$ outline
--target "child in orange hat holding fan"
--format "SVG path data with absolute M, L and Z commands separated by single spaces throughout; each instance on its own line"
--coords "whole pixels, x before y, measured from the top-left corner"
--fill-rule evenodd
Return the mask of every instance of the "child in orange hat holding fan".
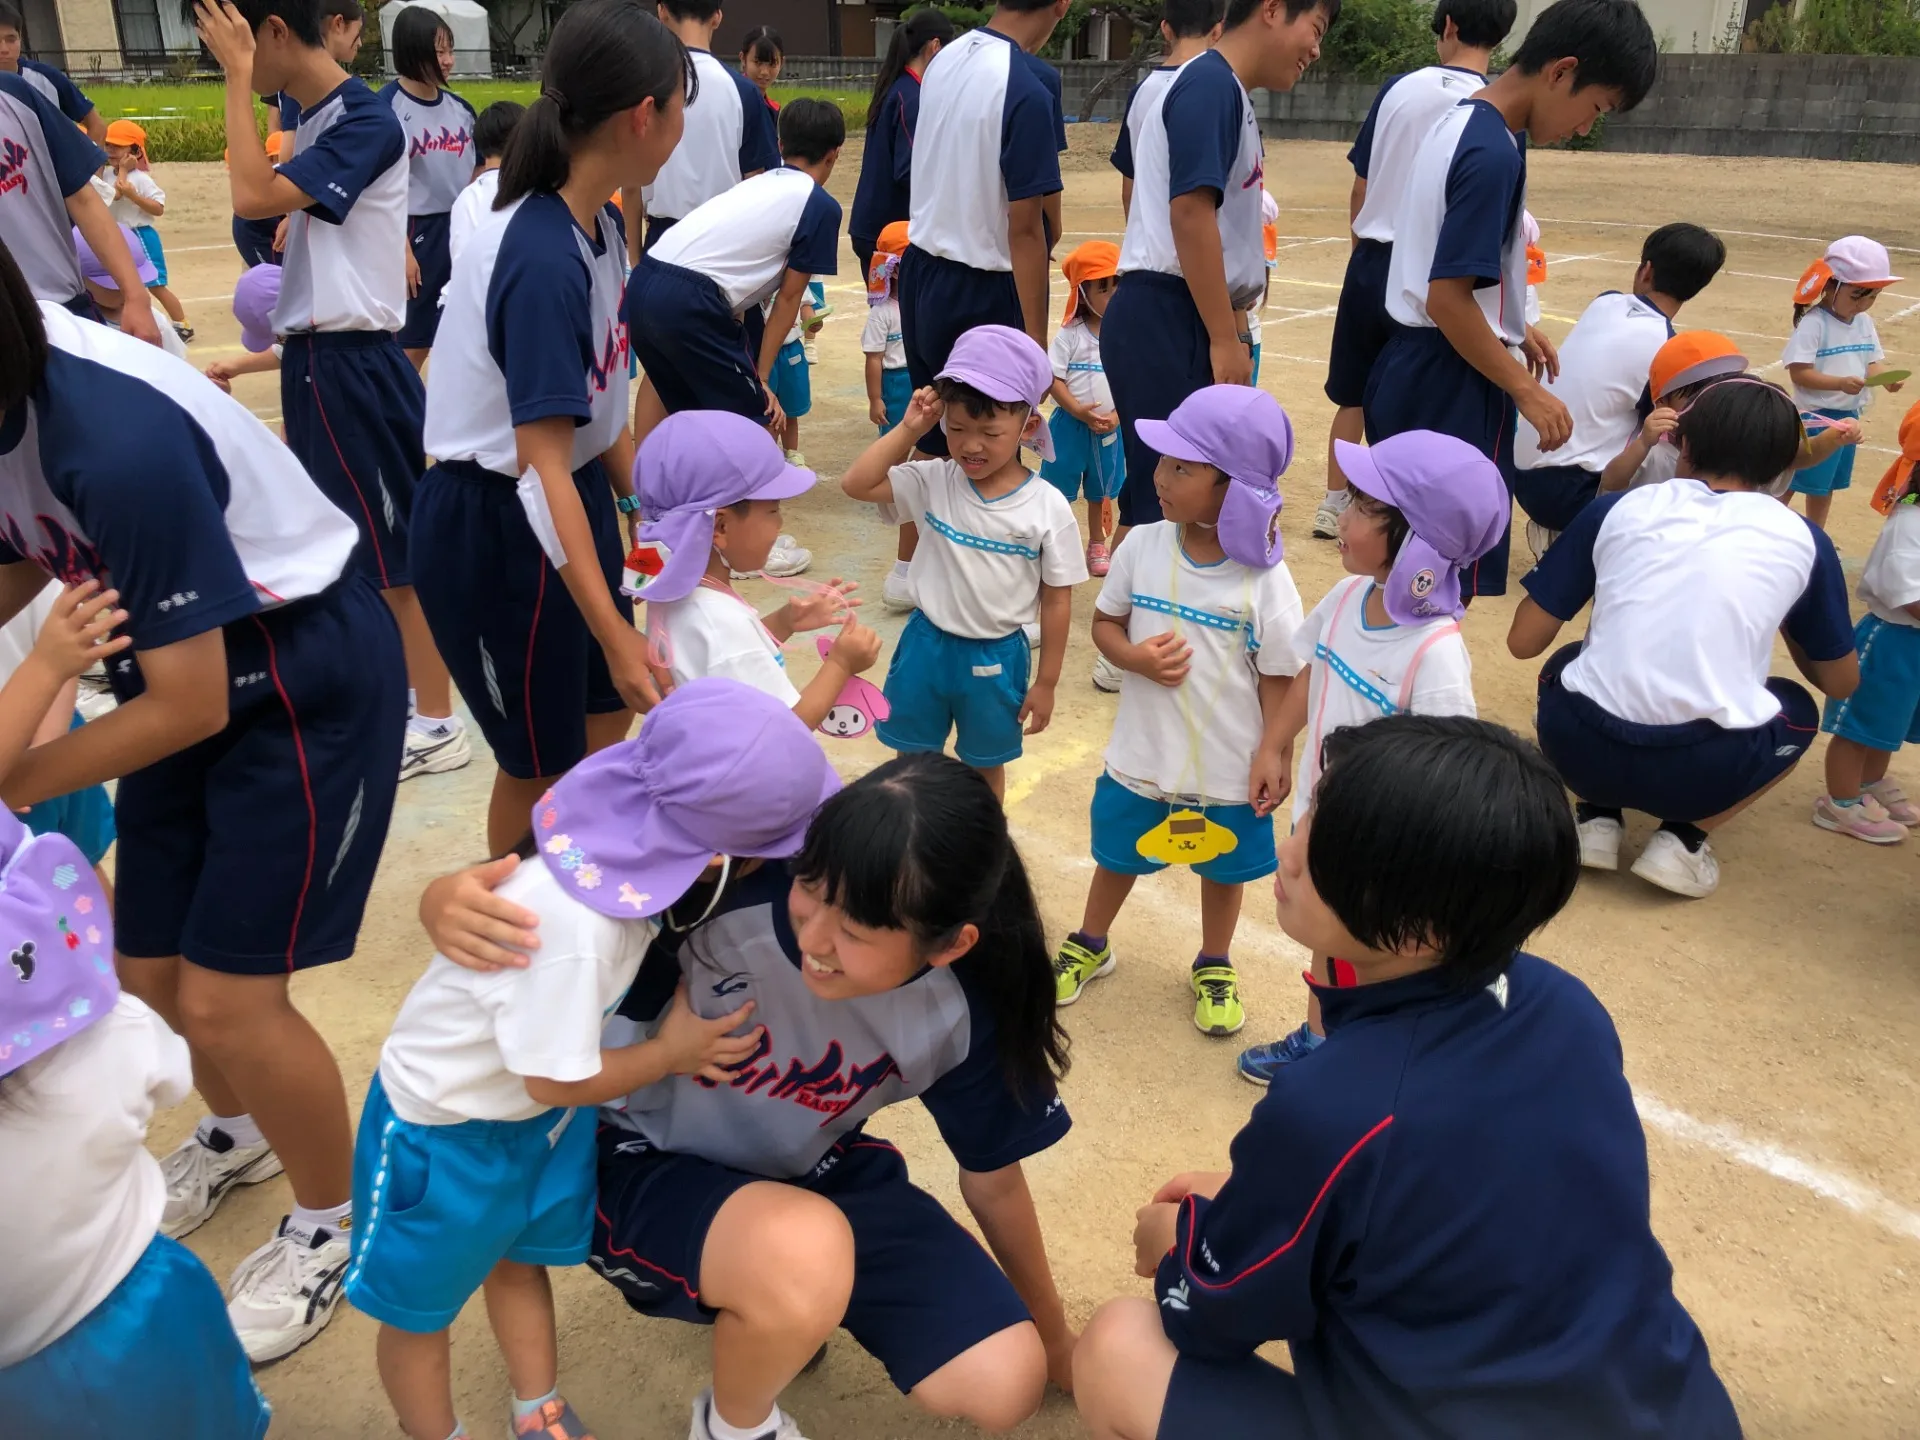
M 898 266 L 907 242 L 908 222 L 895 220 L 884 227 L 877 239 L 866 276 L 868 312 L 861 343 L 865 358 L 865 377 L 870 419 L 883 435 L 901 422 L 913 392 L 907 369 L 898 298 Z
M 1054 379 L 1050 392 L 1056 406 L 1049 423 L 1055 457 L 1044 462 L 1041 475 L 1071 502 L 1085 494 L 1088 531 L 1086 563 L 1091 576 L 1105 576 L 1109 565 L 1105 503 L 1118 494 L 1125 472 L 1118 422 L 1100 353 L 1100 326 L 1109 299 L 1117 282 L 1119 247 L 1109 240 L 1085 241 L 1064 258 L 1061 270 L 1071 286 L 1062 323 L 1049 348 Z
M 165 212 L 165 192 L 151 177 L 145 147 L 148 133 L 133 120 L 113 120 L 106 128 L 105 148 L 109 164 L 101 170 L 95 185 L 114 220 L 134 231 L 158 275 L 146 288 L 164 308 L 183 342 L 192 339 L 194 331 L 186 322 L 184 307 L 167 287 L 168 272 L 162 244 L 153 221 Z
M 1806 272 L 1794 294 L 1794 329 L 1781 358 L 1794 385 L 1794 397 L 1808 420 L 1857 421 L 1870 399 L 1866 393 L 1884 366 L 1885 353 L 1869 312 L 1883 289 L 1897 282 L 1886 247 L 1866 237 L 1855 235 L 1836 240 Z M 1834 492 L 1850 487 L 1857 436 L 1822 464 L 1797 472 L 1791 490 L 1805 497 L 1808 519 L 1824 528 Z M 1897 381 L 1884 387 L 1895 393 L 1902 387 Z

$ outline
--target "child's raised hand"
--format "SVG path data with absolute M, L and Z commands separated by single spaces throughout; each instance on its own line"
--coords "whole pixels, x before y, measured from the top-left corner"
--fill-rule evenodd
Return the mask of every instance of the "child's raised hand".
M 869 669 L 878 661 L 882 640 L 875 630 L 862 624 L 850 613 L 830 650 L 827 658 L 840 665 L 853 675 L 858 675 Z
M 97 580 L 90 579 L 62 590 L 34 644 L 32 654 L 64 680 L 76 678 L 96 661 L 126 649 L 133 643 L 129 636 L 111 636 L 112 628 L 128 619 L 128 611 L 117 608 L 118 590 L 101 590 Z
M 739 1035 L 729 1034 L 745 1022 L 757 1003 L 750 1000 L 730 1013 L 711 1020 L 698 1015 L 686 1004 L 686 979 L 682 978 L 652 1043 L 659 1045 L 670 1073 L 696 1075 L 717 1084 L 727 1084 L 732 1078 L 729 1069 L 751 1057 L 761 1042 L 765 1028 L 757 1025 Z
M 915 438 L 927 433 L 937 424 L 944 412 L 944 404 L 934 387 L 922 387 L 914 392 L 899 427 Z
M 1680 413 L 1671 406 L 1661 405 L 1654 408 L 1641 427 L 1640 437 L 1643 445 L 1650 449 L 1677 426 Z
M 859 583 L 835 577 L 824 586 L 787 602 L 788 619 L 795 633 L 819 629 L 843 621 L 849 617 L 853 608 L 864 602 L 852 595 Z
M 228 0 L 196 0 L 194 11 L 195 28 L 215 60 L 230 77 L 238 68 L 250 75 L 256 46 L 253 27 Z
M 1190 669 L 1191 648 L 1180 635 L 1170 631 L 1149 637 L 1135 647 L 1134 663 L 1127 667 L 1164 687 L 1174 688 L 1183 683 Z

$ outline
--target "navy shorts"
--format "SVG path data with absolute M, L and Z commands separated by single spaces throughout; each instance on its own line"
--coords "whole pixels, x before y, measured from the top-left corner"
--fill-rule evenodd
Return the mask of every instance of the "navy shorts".
M 281 371 L 283 422 L 287 444 L 328 499 L 353 520 L 361 535 L 351 563 L 383 590 L 411 584 L 408 539 L 413 490 L 423 464 L 424 385 L 393 335 L 385 331 L 293 333 L 284 337 Z
M 1510 456 L 1515 426 L 1515 410 L 1511 398 L 1459 356 L 1438 328 L 1398 326 L 1372 369 L 1364 401 L 1365 435 L 1369 444 L 1409 430 L 1426 429 L 1463 439 L 1500 465 Z M 1510 525 L 1491 551 L 1461 573 L 1462 598 L 1506 594 L 1510 543 Z
M 1314 1433 L 1295 1376 L 1257 1356 L 1231 1362 L 1209 1362 L 1182 1355 L 1175 1360 L 1155 1440 L 1312 1440 Z
M 1875 750 L 1893 754 L 1904 744 L 1920 744 L 1920 626 L 1890 623 L 1870 613 L 1860 620 L 1855 630 L 1855 647 L 1860 663 L 1860 683 L 1852 695 L 1842 700 L 1828 699 L 1825 703 L 1821 728 L 1828 733 Z
M 1342 409 L 1364 405 L 1367 382 L 1374 364 L 1397 328 L 1386 309 L 1386 288 L 1392 253 L 1391 242 L 1359 239 L 1352 248 L 1338 302 L 1331 343 L 1328 376 L 1324 389 L 1327 398 Z
M 592 1232 L 596 1166 L 593 1110 L 559 1108 L 518 1122 L 473 1120 L 447 1125 L 418 1125 L 396 1116 L 376 1072 L 360 1118 L 354 1152 L 352 1258 L 342 1286 L 347 1299 L 364 1314 L 404 1331 L 432 1334 L 446 1329 L 501 1259 L 538 1267 L 585 1264 Z
M 385 602 L 365 579 L 350 573 L 324 594 L 232 622 L 223 629 L 230 682 L 228 723 L 221 732 L 120 779 L 118 786 L 115 921 L 118 951 L 137 958 L 182 955 L 196 965 L 228 974 L 283 974 L 344 959 L 352 955 L 393 809 L 407 714 L 405 668 L 398 629 Z M 125 677 L 114 667 L 115 691 L 124 702 L 139 691 L 137 672 Z
M 1134 271 L 1122 276 L 1110 300 L 1100 332 L 1101 357 L 1121 426 L 1126 470 L 1118 505 L 1119 523 L 1125 527 L 1159 522 L 1163 517 L 1152 479 L 1160 455 L 1139 439 L 1136 426 L 1141 419 L 1165 419 L 1186 397 L 1213 383 L 1209 336 L 1183 278 L 1150 271 Z
M 1755 794 L 1794 766 L 1808 749 L 1819 726 L 1819 710 L 1809 693 L 1797 683 L 1778 677 L 1768 678 L 1765 687 L 1780 700 L 1782 709 L 1769 723 L 1748 729 L 1728 729 L 1704 719 L 1659 727 L 1622 720 L 1559 683 L 1561 673 L 1583 648 L 1576 641 L 1551 656 L 1540 677 L 1537 728 L 1541 749 L 1577 799 L 1601 808 L 1640 811 L 1665 821 L 1696 822 L 1721 814 Z
M 927 387 L 946 364 L 954 342 L 967 331 L 981 325 L 998 324 L 1024 331 L 1025 321 L 1012 272 L 986 271 L 924 251 L 910 243 L 904 251 L 898 274 L 898 292 L 908 371 L 913 388 Z M 937 425 L 917 442 L 917 448 L 927 455 L 947 456 L 946 434 Z
M 1500 465 L 1512 496 L 1531 520 L 1554 532 L 1564 531 L 1585 507 L 1597 496 L 1601 477 L 1599 473 L 1579 466 L 1549 465 L 1529 470 L 1513 465 L 1510 454 Z
M 977 1344 L 1031 1318 L 1007 1277 L 979 1243 L 934 1198 L 911 1183 L 904 1159 L 890 1143 L 858 1133 L 841 1139 L 808 1176 L 788 1182 L 830 1200 L 847 1217 L 855 1242 L 854 1279 L 842 1325 L 884 1368 L 903 1394 Z M 717 1312 L 701 1301 L 698 1276 L 708 1233 L 723 1204 L 738 1190 L 769 1179 L 692 1156 L 665 1152 L 621 1128 L 603 1124 L 599 1133 L 599 1186 L 590 1264 L 616 1287 L 635 1311 L 700 1324 L 711 1324 Z
M 625 307 L 633 351 L 668 413 L 700 409 L 729 411 L 763 424 L 769 412 L 769 398 L 757 371 L 757 355 L 750 350 L 747 330 L 714 281 L 699 272 L 644 256 L 629 278 Z
M 998 639 L 984 640 L 951 635 L 915 610 L 895 647 L 883 689 L 892 713 L 875 726 L 876 737 L 889 748 L 904 753 L 942 751 L 952 734 L 958 759 L 977 768 L 995 767 L 1020 757 L 1024 746 L 1019 714 L 1028 688 L 1031 648 L 1023 630 Z
M 810 368 L 806 359 L 802 341 L 791 341 L 783 345 L 776 357 L 771 377 L 771 389 L 787 418 L 796 420 L 811 412 Z
M 235 246 L 247 268 L 262 264 L 278 264 L 281 256 L 274 250 L 273 243 L 279 223 L 279 219 L 247 220 L 235 215 L 232 220 L 232 235 Z
M 671 227 L 678 223 L 677 219 L 648 215 L 646 221 L 642 244 L 642 255 L 650 251 Z
M 1154 874 L 1169 868 L 1168 862 L 1141 854 L 1137 842 L 1169 819 L 1176 810 L 1193 808 L 1183 803 L 1152 799 L 1133 791 L 1104 772 L 1098 777 L 1090 808 L 1091 853 L 1098 866 L 1112 873 L 1137 876 Z M 1233 850 L 1190 867 L 1200 877 L 1221 885 L 1242 884 L 1272 875 L 1278 867 L 1273 815 L 1258 815 L 1251 804 L 1210 804 L 1203 809 L 1205 819 L 1230 831 L 1238 842 Z
M 404 349 L 427 349 L 432 345 L 441 313 L 441 295 L 450 276 L 451 260 L 449 237 L 450 214 L 442 213 L 408 216 L 408 237 L 420 275 L 418 290 L 408 300 L 405 320 L 396 338 Z
M 420 521 L 416 589 L 435 644 L 502 770 L 517 779 L 562 775 L 586 755 L 586 716 L 624 709 L 601 648 L 530 527 L 513 480 L 466 460 L 437 464 L 421 479 L 416 502 Z M 602 463 L 596 458 L 574 474 L 605 580 L 619 612 L 631 622 L 634 605 L 619 590 L 622 556 L 616 508 Z

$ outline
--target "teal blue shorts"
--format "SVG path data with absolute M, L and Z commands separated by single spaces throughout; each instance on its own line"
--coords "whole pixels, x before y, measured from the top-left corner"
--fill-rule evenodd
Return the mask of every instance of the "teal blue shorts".
M 913 388 L 908 371 L 903 367 L 882 370 L 882 400 L 887 422 L 879 429 L 882 435 L 901 424 L 913 393 Z
M 806 360 L 802 342 L 790 341 L 777 354 L 768 386 L 787 417 L 792 420 L 804 417 L 811 410 L 810 368 Z
M 1150 875 L 1168 868 L 1168 863 L 1143 856 L 1136 847 L 1140 838 L 1169 818 L 1175 809 L 1190 808 L 1181 803 L 1151 799 L 1124 786 L 1104 772 L 1098 777 L 1091 805 L 1091 852 L 1100 868 L 1123 875 Z M 1229 830 L 1239 842 L 1232 851 L 1189 868 L 1206 880 L 1225 885 L 1246 883 L 1273 874 L 1278 867 L 1273 815 L 1258 816 L 1250 804 L 1209 804 L 1203 812 L 1206 819 Z
M 1122 434 L 1118 428 L 1098 435 L 1086 423 L 1057 408 L 1048 421 L 1056 458 L 1043 462 L 1041 475 L 1071 502 L 1083 495 L 1091 502 L 1117 497 L 1126 475 Z
M 892 713 L 874 729 L 881 743 L 900 752 L 942 752 L 951 733 L 958 759 L 977 768 L 990 768 L 1018 758 L 1024 746 L 1019 714 L 1029 684 L 1030 647 L 1023 631 L 989 641 L 949 635 L 916 611 L 907 623 L 893 656 L 883 690 Z

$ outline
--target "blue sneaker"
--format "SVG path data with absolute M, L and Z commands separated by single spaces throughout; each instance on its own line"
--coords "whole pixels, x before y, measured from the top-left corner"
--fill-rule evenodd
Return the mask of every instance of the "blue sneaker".
M 1265 1088 L 1282 1067 L 1304 1058 L 1325 1043 L 1325 1037 L 1315 1034 L 1304 1021 L 1299 1028 L 1277 1041 L 1249 1047 L 1241 1052 L 1237 1062 L 1237 1070 L 1242 1079 Z

